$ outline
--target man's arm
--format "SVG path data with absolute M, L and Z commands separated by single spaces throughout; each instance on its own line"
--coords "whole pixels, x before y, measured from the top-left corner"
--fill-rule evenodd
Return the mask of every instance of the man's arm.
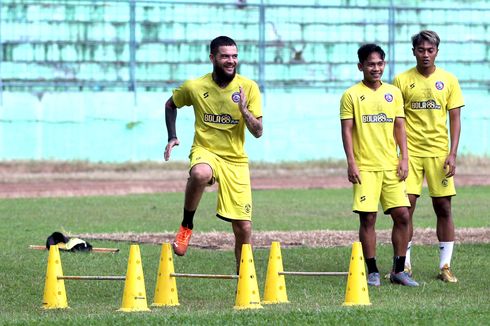
M 448 156 L 445 161 L 444 166 L 446 170 L 446 177 L 451 177 L 455 175 L 456 171 L 456 163 L 457 151 L 458 149 L 461 130 L 460 111 L 461 108 L 456 108 L 449 111 L 450 133 L 450 151 Z
M 359 170 L 355 161 L 353 149 L 352 134 L 354 123 L 354 119 L 342 119 L 341 122 L 342 135 L 342 139 L 343 145 L 347 160 L 348 167 L 347 171 L 349 183 L 350 182 L 354 184 L 358 183 L 361 184 L 361 182 Z
M 408 175 L 408 157 L 407 140 L 405 126 L 405 119 L 400 117 L 396 117 L 394 125 L 394 133 L 395 139 L 400 151 L 399 163 L 397 169 L 397 174 L 400 180 L 405 180 Z
M 252 113 L 248 110 L 247 105 L 247 100 L 244 92 L 242 87 L 239 87 L 240 93 L 239 109 L 245 121 L 247 127 L 250 132 L 254 137 L 258 138 L 262 136 L 263 130 L 262 117 L 255 118 Z
M 176 126 L 177 108 L 171 96 L 167 101 L 165 105 L 165 120 L 167 129 L 168 137 L 168 141 L 167 145 L 165 149 L 164 156 L 165 161 L 169 161 L 170 157 L 173 146 L 179 146 L 180 142 L 177 137 L 176 132 Z

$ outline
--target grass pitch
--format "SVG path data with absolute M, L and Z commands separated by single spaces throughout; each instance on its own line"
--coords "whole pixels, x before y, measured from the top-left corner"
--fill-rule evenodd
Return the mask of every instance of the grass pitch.
M 368 289 L 372 305 L 368 307 L 344 307 L 346 279 L 342 277 L 324 277 L 312 278 L 285 276 L 290 304 L 264 306 L 264 310 L 234 311 L 236 281 L 177 279 L 180 306 L 173 308 L 153 308 L 150 313 L 123 313 L 115 311 L 121 306 L 124 283 L 115 281 L 65 281 L 68 303 L 72 309 L 47 312 L 41 308 L 48 253 L 26 249 L 29 244 L 42 244 L 51 232 L 63 230 L 74 233 L 95 232 L 153 232 L 174 231 L 181 218 L 183 194 L 156 194 L 114 197 L 49 198 L 0 200 L 0 239 L 4 246 L 1 252 L 0 285 L 0 324 L 51 324 L 60 322 L 71 325 L 167 324 L 240 324 L 253 325 L 364 324 L 473 325 L 486 324 L 490 315 L 488 292 L 490 281 L 486 275 L 490 265 L 488 244 L 456 245 L 453 261 L 453 270 L 461 282 L 454 284 L 445 284 L 437 280 L 438 250 L 436 246 L 414 246 L 413 257 L 415 277 L 422 284 L 418 289 L 394 286 L 385 281 L 380 288 Z M 350 190 L 284 190 L 255 192 L 254 230 L 316 230 L 320 229 L 357 230 L 358 218 L 350 211 L 351 199 Z M 83 254 L 61 253 L 64 275 L 125 275 L 130 243 L 90 241 L 95 247 L 119 247 L 122 251 L 117 254 Z M 298 248 L 282 249 L 284 268 L 288 270 L 315 271 L 347 271 L 351 247 L 331 248 Z M 456 227 L 489 227 L 490 222 L 486 216 L 490 187 L 458 188 L 458 196 L 454 198 L 454 214 Z M 175 259 L 176 272 L 230 274 L 234 272 L 234 257 L 231 251 L 191 249 L 185 257 Z M 201 232 L 216 230 L 230 232 L 230 225 L 214 217 L 215 193 L 206 193 L 196 216 L 196 227 Z M 148 303 L 152 304 L 161 247 L 157 245 L 141 245 L 141 250 Z M 420 198 L 415 219 L 415 227 L 434 227 L 435 221 L 428 196 Z M 268 254 L 267 249 L 255 249 L 254 258 L 260 292 L 263 293 Z M 391 267 L 392 247 L 381 245 L 378 252 L 379 267 L 385 272 Z M 378 218 L 379 229 L 389 229 L 391 224 L 389 218 Z

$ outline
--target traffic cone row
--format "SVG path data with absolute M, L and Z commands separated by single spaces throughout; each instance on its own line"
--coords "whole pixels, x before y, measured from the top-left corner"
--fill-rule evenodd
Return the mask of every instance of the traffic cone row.
M 146 293 L 139 245 L 131 245 L 122 304 L 119 311 L 130 312 L 149 311 L 147 304 Z M 257 309 L 262 308 L 252 253 L 251 244 L 244 244 L 242 248 L 242 255 L 240 264 L 235 304 L 234 308 L 239 310 L 244 309 Z M 170 275 L 174 273 L 173 257 L 170 244 L 164 243 L 162 247 L 154 298 L 153 307 L 179 306 L 176 278 Z M 43 309 L 61 309 L 68 308 L 64 280 L 58 278 L 63 275 L 58 246 L 54 245 L 50 247 L 47 268 L 43 301 Z M 363 254 L 360 242 L 355 242 L 352 247 L 352 251 L 349 269 L 344 306 L 356 305 L 367 305 L 371 304 L 369 300 Z M 289 302 L 287 297 L 285 276 L 278 273 L 283 272 L 282 256 L 279 242 L 273 242 L 271 246 L 265 283 L 263 304 L 276 304 Z

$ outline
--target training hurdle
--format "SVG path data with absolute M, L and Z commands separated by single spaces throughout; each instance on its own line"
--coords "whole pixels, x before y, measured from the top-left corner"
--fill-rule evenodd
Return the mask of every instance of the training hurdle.
M 48 262 L 43 300 L 43 309 L 62 309 L 69 308 L 65 289 L 64 280 L 80 280 L 84 281 L 89 280 L 112 280 L 119 281 L 124 280 L 125 284 L 122 305 L 119 311 L 127 312 L 142 311 L 149 311 L 147 304 L 143 272 L 139 247 L 138 245 L 131 245 L 126 276 L 115 276 L 111 275 L 105 276 L 64 276 L 62 268 L 58 245 L 51 245 L 49 251 Z
M 281 251 L 279 242 L 272 242 L 270 251 L 265 284 L 264 289 L 264 297 L 263 304 L 270 304 L 289 303 L 287 295 L 285 277 L 286 275 L 293 276 L 348 276 L 346 294 L 344 305 L 369 305 L 371 304 L 369 299 L 362 247 L 360 242 L 355 242 L 353 245 L 350 264 L 349 268 L 349 272 L 317 272 L 295 271 L 284 271 L 283 267 Z
M 237 289 L 236 294 L 235 309 L 257 309 L 261 308 L 260 299 L 252 252 L 250 243 L 242 245 L 242 252 L 239 270 L 239 275 L 202 274 L 182 273 L 175 273 L 172 250 L 170 243 L 163 243 L 159 266 L 154 299 L 152 307 L 179 306 L 178 294 L 176 282 L 176 278 L 193 278 L 216 279 L 238 279 Z

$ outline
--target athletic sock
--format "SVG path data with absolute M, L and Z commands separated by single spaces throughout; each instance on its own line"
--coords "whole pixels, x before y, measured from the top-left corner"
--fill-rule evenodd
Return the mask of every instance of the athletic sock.
M 370 258 L 366 259 L 366 263 L 368 270 L 368 274 L 375 273 L 379 273 L 376 262 L 376 258 L 374 257 L 372 258 Z
M 453 253 L 454 241 L 449 241 L 451 242 L 441 242 L 439 243 L 440 255 L 440 261 L 439 268 L 441 269 L 446 265 L 449 267 L 451 263 L 452 255 Z
M 404 256 L 395 256 L 393 259 L 393 267 L 394 273 L 404 272 L 404 269 L 406 257 Z
M 411 253 L 412 241 L 409 241 L 407 247 L 405 263 L 405 267 L 411 268 Z
M 182 223 L 180 224 L 184 227 L 186 227 L 190 229 L 193 229 L 193 220 L 195 212 L 195 210 L 193 211 L 189 211 L 184 208 L 183 219 Z

